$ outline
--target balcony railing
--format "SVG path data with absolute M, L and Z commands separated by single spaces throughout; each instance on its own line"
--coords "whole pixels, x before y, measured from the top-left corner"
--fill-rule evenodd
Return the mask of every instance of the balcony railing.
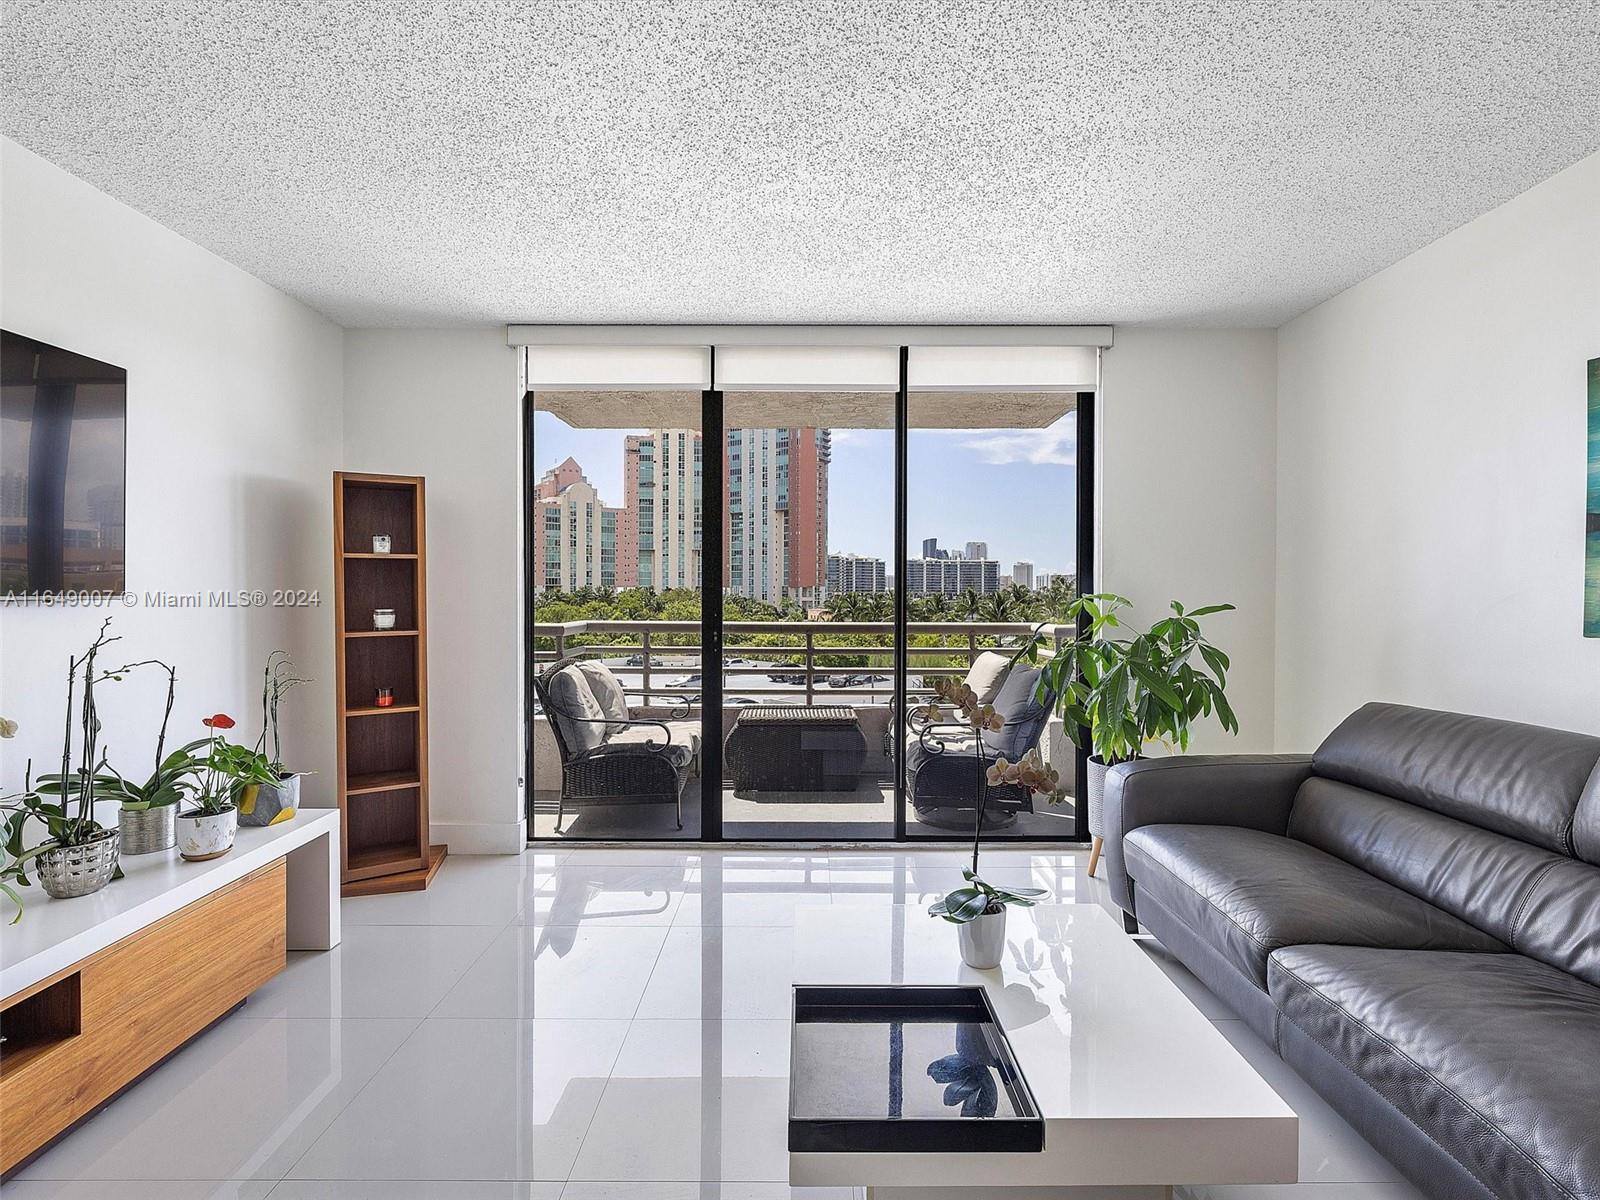
M 892 622 L 794 621 L 730 621 L 724 623 L 724 697 L 745 697 L 765 703 L 887 703 L 893 692 L 894 628 Z M 636 702 L 646 706 L 679 698 L 697 701 L 702 690 L 698 681 L 682 681 L 683 674 L 701 675 L 704 656 L 698 621 L 622 620 L 585 620 L 559 623 L 534 623 L 534 670 L 567 656 L 606 659 Z M 931 695 L 931 680 L 940 676 L 964 676 L 978 655 L 990 649 L 1014 650 L 1039 629 L 1047 656 L 1076 635 L 1073 625 L 970 621 L 908 622 L 907 668 L 909 697 Z M 829 659 L 868 657 L 867 666 L 830 664 Z M 831 640 L 847 635 L 871 640 L 859 645 L 834 645 Z M 915 644 L 925 636 L 939 639 L 936 645 Z M 769 677 L 775 675 L 791 677 L 780 684 Z

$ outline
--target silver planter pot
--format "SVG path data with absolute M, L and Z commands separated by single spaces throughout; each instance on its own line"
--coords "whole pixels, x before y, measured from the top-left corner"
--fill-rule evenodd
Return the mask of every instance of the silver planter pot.
M 61 899 L 89 895 L 99 891 L 111 880 L 119 861 L 121 835 L 118 830 L 107 830 L 89 842 L 46 851 L 38 856 L 35 863 L 41 886 L 50 897 Z
M 119 829 L 121 836 L 121 854 L 136 855 L 163 851 L 174 847 L 176 839 L 176 805 L 168 804 L 141 810 L 120 809 L 119 814 Z
M 1003 906 L 998 912 L 982 914 L 972 920 L 958 924 L 958 939 L 963 963 L 975 969 L 986 970 L 998 967 L 1002 959 L 1005 943 L 1006 910 Z
M 1087 761 L 1086 789 L 1087 793 L 1087 823 L 1089 832 L 1092 837 L 1103 837 L 1104 821 L 1104 795 L 1108 766 L 1096 756 L 1090 756 Z

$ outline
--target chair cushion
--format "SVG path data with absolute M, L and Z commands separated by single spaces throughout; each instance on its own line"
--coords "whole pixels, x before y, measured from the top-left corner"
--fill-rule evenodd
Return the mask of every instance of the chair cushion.
M 1492 952 L 1507 950 L 1500 942 L 1445 912 L 1318 849 L 1275 834 L 1235 827 L 1166 824 L 1144 826 L 1126 835 L 1123 846 L 1128 873 L 1134 879 L 1142 916 L 1146 896 L 1218 950 L 1239 970 L 1263 989 L 1267 988 L 1267 957 L 1279 947 L 1310 943 Z
M 1600 1137 L 1595 1134 L 1600 1095 L 1600 990 L 1522 955 L 1476 955 L 1314 945 L 1278 950 L 1269 967 L 1269 990 L 1285 1019 L 1339 1060 L 1414 1123 L 1498 1197 L 1513 1200 L 1600 1196 Z
M 692 765 L 696 748 L 676 741 L 660 750 L 654 750 L 646 743 L 644 732 L 636 727 L 605 742 L 591 753 L 595 756 L 630 755 L 658 757 L 680 771 L 687 769 Z M 661 747 L 664 741 L 658 728 L 654 733 L 654 744 Z
M 549 679 L 547 684 L 551 702 L 552 716 L 572 753 L 581 753 L 594 749 L 605 740 L 608 729 L 604 711 L 593 693 L 586 676 L 572 665 L 557 672 Z
M 982 738 L 990 754 L 1004 756 L 1009 762 L 1016 762 L 1035 746 L 1049 713 L 1048 707 L 1037 700 L 1036 693 L 1041 673 L 1039 668 L 1017 664 L 1007 675 L 993 703 L 996 711 L 1004 720 L 1004 726 L 998 731 L 985 731 Z
M 609 724 L 605 727 L 608 734 L 617 734 L 626 728 L 630 718 L 630 714 L 624 689 L 614 673 L 601 662 L 586 660 L 575 665 L 583 675 Z
M 683 748 L 687 750 L 690 759 L 698 753 L 700 744 L 699 722 L 690 720 L 655 722 L 645 721 L 628 725 L 619 733 L 612 735 L 608 740 L 608 746 L 641 745 L 649 743 L 660 745 L 667 739 L 660 727 L 664 724 L 669 732 L 674 749 Z
M 963 682 L 977 694 L 979 704 L 993 703 L 1000 690 L 1012 661 L 1011 655 L 986 650 L 975 658 Z

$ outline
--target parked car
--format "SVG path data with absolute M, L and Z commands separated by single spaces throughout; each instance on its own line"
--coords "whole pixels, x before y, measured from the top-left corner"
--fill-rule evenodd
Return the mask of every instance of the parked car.
M 697 686 L 702 683 L 702 676 L 698 674 L 686 676 L 670 681 L 667 686 L 672 687 L 682 687 Z
M 644 664 L 644 656 L 641 654 L 636 654 L 629 656 L 625 661 L 625 665 L 633 667 L 642 667 Z

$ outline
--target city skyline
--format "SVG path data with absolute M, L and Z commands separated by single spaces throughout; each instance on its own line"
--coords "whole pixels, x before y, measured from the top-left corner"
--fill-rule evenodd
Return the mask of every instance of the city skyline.
M 1033 564 L 1035 579 L 1076 575 L 1076 423 L 1070 416 L 1043 430 L 911 430 L 908 450 L 909 548 L 915 556 L 924 538 L 938 541 L 959 556 L 969 542 L 984 543 L 1001 576 L 1013 580 L 1017 563 Z M 894 494 L 892 430 L 833 428 L 827 478 L 829 521 L 817 551 L 824 573 L 827 555 L 877 556 L 892 566 Z M 534 450 L 539 471 L 570 456 L 577 460 L 604 502 L 626 508 L 622 438 L 642 436 L 645 431 L 575 428 L 549 413 L 534 411 Z M 619 587 L 627 571 L 619 560 Z

